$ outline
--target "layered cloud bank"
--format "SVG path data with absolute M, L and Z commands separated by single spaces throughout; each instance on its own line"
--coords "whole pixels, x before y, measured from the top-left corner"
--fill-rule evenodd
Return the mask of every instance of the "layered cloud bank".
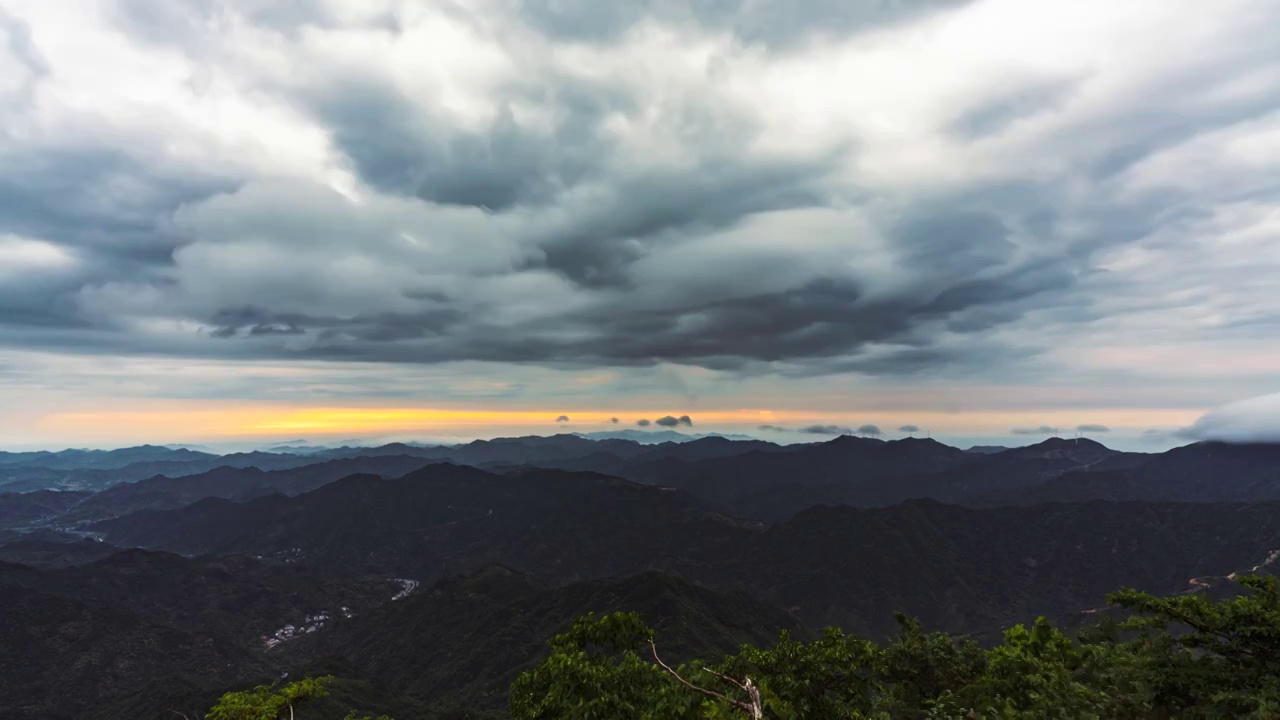
M 123 390 L 86 370 L 97 357 L 224 363 L 212 385 L 234 399 L 281 393 L 279 377 L 231 382 L 232 368 L 321 362 L 330 366 L 322 392 L 358 394 L 424 386 L 419 366 L 433 366 L 430 387 L 500 396 L 553 392 L 541 371 L 618 372 L 588 388 L 607 397 L 639 392 L 681 397 L 751 393 L 750 404 L 819 403 L 849 382 L 979 388 L 937 403 L 962 410 L 1020 384 L 1045 407 L 1205 407 L 1279 377 L 1280 304 L 1271 285 L 1280 265 L 1280 6 L 1266 0 L 1033 3 L 1011 0 L 862 3 L 756 1 L 622 3 L 483 0 L 478 2 L 113 0 L 97 3 L 9 0 L 0 16 L 0 310 L 0 366 L 13 365 L 13 384 L 89 395 Z M 24 356 L 34 351 L 60 357 L 61 375 Z

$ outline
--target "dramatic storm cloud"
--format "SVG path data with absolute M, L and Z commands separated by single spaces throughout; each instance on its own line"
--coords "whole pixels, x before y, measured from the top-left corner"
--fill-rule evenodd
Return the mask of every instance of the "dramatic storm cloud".
M 1266 0 L 1023 3 L 1018 0 L 918 0 L 891 2 L 695 0 L 676 2 L 311 0 L 290 3 L 220 0 L 7 0 L 0 14 L 0 154 L 0 404 L 92 409 L 103 398 L 238 400 L 292 404 L 323 395 L 362 405 L 380 398 L 584 413 L 738 412 L 745 429 L 773 420 L 756 409 L 787 411 L 786 424 L 851 423 L 861 409 L 896 423 L 989 410 L 1011 414 L 983 421 L 992 432 L 1068 410 L 1132 434 L 1280 382 L 1280 304 L 1272 286 L 1280 263 L 1280 5 Z M 136 362 L 155 372 L 119 379 Z

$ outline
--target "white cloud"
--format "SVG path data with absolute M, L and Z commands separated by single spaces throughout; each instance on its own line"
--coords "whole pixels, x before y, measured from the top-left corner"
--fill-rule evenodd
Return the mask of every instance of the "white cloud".
M 1227 404 L 1209 412 L 1181 433 L 1186 436 L 1202 440 L 1217 440 L 1233 442 L 1280 442 L 1280 392 Z
M 37 279 L 43 275 L 59 274 L 76 267 L 77 261 L 73 253 L 66 248 L 46 241 L 9 234 L 0 234 L 0 281 L 15 282 Z

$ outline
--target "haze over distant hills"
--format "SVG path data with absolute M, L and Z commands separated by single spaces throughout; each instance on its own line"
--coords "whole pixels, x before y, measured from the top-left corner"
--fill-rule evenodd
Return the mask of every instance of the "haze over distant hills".
M 1043 614 L 1068 619 L 1097 606 L 1118 586 L 1176 594 L 1250 568 L 1270 569 L 1280 546 L 1280 445 L 1197 443 L 1161 453 L 1120 453 L 1092 440 L 1054 438 L 1020 447 L 961 450 L 927 438 L 891 440 L 849 436 L 793 445 L 710 436 L 637 443 L 625 433 L 593 437 L 570 434 L 493 439 L 443 446 L 398 443 L 373 447 L 317 447 L 298 441 L 277 450 L 222 455 L 160 446 L 0 454 L 0 563 L 0 588 L 9 610 L 6 668 L 38 656 L 49 669 L 72 661 L 58 638 L 72 627 L 94 628 L 76 652 L 81 674 L 77 692 L 52 693 L 56 677 L 32 669 L 0 693 L 0 709 L 75 715 L 92 705 L 107 719 L 155 709 L 157 686 L 167 702 L 204 703 L 225 689 L 278 673 L 337 668 L 352 688 L 415 717 L 457 704 L 500 710 L 504 684 L 541 654 L 540 640 L 586 610 L 643 609 L 692 653 L 746 639 L 761 643 L 782 627 L 802 634 L 831 623 L 875 637 L 893 631 L 893 611 L 910 611 L 930 627 L 987 637 L 1008 624 Z M 455 650 L 423 656 L 411 650 L 423 643 Z

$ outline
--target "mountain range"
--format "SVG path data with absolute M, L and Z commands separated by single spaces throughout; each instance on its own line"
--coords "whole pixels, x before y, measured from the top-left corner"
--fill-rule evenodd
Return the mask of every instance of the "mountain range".
M 1218 585 L 1234 572 L 1272 570 L 1280 552 L 1280 446 L 1200 443 L 1152 454 L 1117 452 L 1091 440 L 1053 439 L 1024 447 L 965 451 L 928 439 L 882 440 L 849 436 L 794 446 L 713 436 L 656 443 L 567 435 L 483 440 L 454 446 L 387 445 L 219 455 L 161 447 L 0 455 L 0 478 L 20 478 L 0 495 L 0 677 L 0 717 L 161 717 L 206 706 L 226 689 L 321 671 L 339 675 L 332 707 L 321 704 L 315 716 L 341 718 L 352 704 L 405 717 L 501 717 L 503 688 L 545 653 L 543 642 L 585 611 L 639 610 L 672 641 L 672 657 L 693 657 L 746 642 L 765 645 L 782 629 L 804 637 L 827 625 L 878 638 L 895 631 L 894 611 L 915 614 L 927 627 L 989 638 L 1007 625 L 1039 617 L 1084 618 L 1120 586 L 1170 595 Z M 136 475 L 155 466 L 177 469 L 170 474 Z

